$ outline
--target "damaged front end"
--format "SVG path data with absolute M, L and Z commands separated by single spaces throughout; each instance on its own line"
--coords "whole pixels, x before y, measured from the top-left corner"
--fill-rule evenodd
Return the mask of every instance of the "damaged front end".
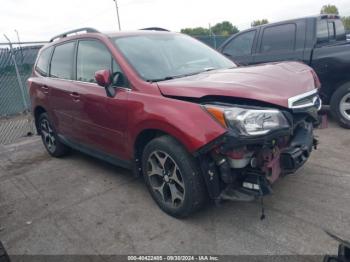
M 313 128 L 319 124 L 319 118 L 317 112 L 320 108 L 319 104 L 314 103 L 305 107 L 283 109 L 217 103 L 204 104 L 204 108 L 219 122 L 229 130 L 223 135 L 197 151 L 195 155 L 199 160 L 210 197 L 216 201 L 227 200 L 250 201 L 268 194 L 272 192 L 271 185 L 281 176 L 293 173 L 305 163 L 309 157 L 312 150 L 316 148 L 318 143 L 313 133 Z

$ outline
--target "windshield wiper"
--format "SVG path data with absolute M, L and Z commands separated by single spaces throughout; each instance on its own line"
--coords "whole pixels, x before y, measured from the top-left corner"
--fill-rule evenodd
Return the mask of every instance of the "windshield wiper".
M 209 68 L 204 68 L 204 71 L 201 72 L 206 72 L 218 69 L 213 67 L 207 67 Z
M 146 80 L 149 82 L 158 82 L 163 81 L 170 80 L 178 78 L 181 78 L 193 75 L 198 74 L 197 72 L 195 73 L 187 74 L 172 76 L 167 76 L 163 78 L 156 79 Z
M 149 79 L 145 81 L 150 82 L 157 82 L 162 81 L 171 80 L 177 77 L 173 76 L 165 76 L 167 77 L 156 79 Z
M 204 68 L 203 70 L 191 73 L 179 75 L 173 76 L 168 76 L 163 78 L 147 80 L 147 82 L 156 82 L 170 80 L 178 78 L 181 78 L 189 76 L 196 75 L 201 73 L 210 71 L 218 69 L 213 67 L 207 67 L 209 68 Z

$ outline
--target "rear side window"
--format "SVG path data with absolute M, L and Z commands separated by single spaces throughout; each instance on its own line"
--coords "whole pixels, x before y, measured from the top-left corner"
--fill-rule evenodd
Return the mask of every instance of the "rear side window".
M 37 64 L 35 69 L 36 69 L 37 72 L 43 76 L 47 76 L 48 75 L 49 65 L 49 61 L 52 51 L 53 47 L 49 47 L 49 48 L 43 50 L 40 54 L 38 58 Z
M 60 45 L 56 46 L 52 57 L 51 63 L 50 76 L 65 79 L 72 79 L 73 61 L 75 42 L 70 42 Z
M 234 57 L 239 56 L 246 55 L 250 55 L 252 52 L 252 48 L 254 40 L 256 34 L 256 30 L 253 30 L 248 32 L 239 35 L 226 45 L 223 51 L 223 53 L 227 54 Z
M 296 30 L 296 25 L 294 24 L 282 24 L 284 25 L 279 25 L 271 27 L 268 27 L 264 29 L 261 47 L 261 53 L 265 53 L 279 51 L 289 51 L 294 50 L 295 46 Z
M 337 40 L 346 40 L 346 35 L 344 26 L 341 20 L 335 20 L 336 39 Z
M 332 20 L 322 19 L 317 22 L 317 42 L 320 43 L 326 43 L 330 41 L 331 40 L 346 40 L 346 36 L 344 26 L 341 20 L 337 19 L 338 20 Z
M 328 22 L 328 26 L 329 38 L 331 40 L 335 40 L 336 36 L 335 38 L 335 27 L 334 22 Z
M 100 42 L 91 40 L 79 41 L 77 57 L 77 80 L 79 81 L 96 83 L 95 76 L 95 72 L 99 70 L 108 69 L 114 72 L 120 71 L 120 68 L 116 62 L 115 62 L 106 46 Z
M 327 20 L 319 20 L 317 23 L 317 41 L 318 43 L 327 42 L 329 39 L 328 24 Z

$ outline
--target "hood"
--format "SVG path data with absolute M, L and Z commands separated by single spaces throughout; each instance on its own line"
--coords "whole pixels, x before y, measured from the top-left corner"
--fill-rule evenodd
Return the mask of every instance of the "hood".
M 284 62 L 280 63 L 272 63 L 255 66 L 239 67 L 231 69 L 215 70 L 191 76 L 171 80 L 163 81 L 157 83 L 161 92 L 164 96 L 198 98 L 209 96 L 221 96 L 239 98 L 251 99 L 278 105 L 284 107 L 288 107 L 288 99 L 292 97 L 297 96 L 315 89 L 315 84 L 312 69 L 308 66 L 298 62 Z

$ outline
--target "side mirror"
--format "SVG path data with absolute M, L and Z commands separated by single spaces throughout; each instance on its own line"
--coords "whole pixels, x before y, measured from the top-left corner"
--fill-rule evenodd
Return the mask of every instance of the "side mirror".
M 111 74 L 110 70 L 100 70 L 95 73 L 95 79 L 98 85 L 102 86 L 102 87 L 106 88 L 111 85 Z
M 112 85 L 118 87 L 125 86 L 125 80 L 124 76 L 121 72 L 117 72 L 112 75 Z
M 95 73 L 95 79 L 98 85 L 99 85 L 105 88 L 107 96 L 110 97 L 115 97 L 116 93 L 116 91 L 112 84 L 112 75 L 110 70 L 100 70 Z

